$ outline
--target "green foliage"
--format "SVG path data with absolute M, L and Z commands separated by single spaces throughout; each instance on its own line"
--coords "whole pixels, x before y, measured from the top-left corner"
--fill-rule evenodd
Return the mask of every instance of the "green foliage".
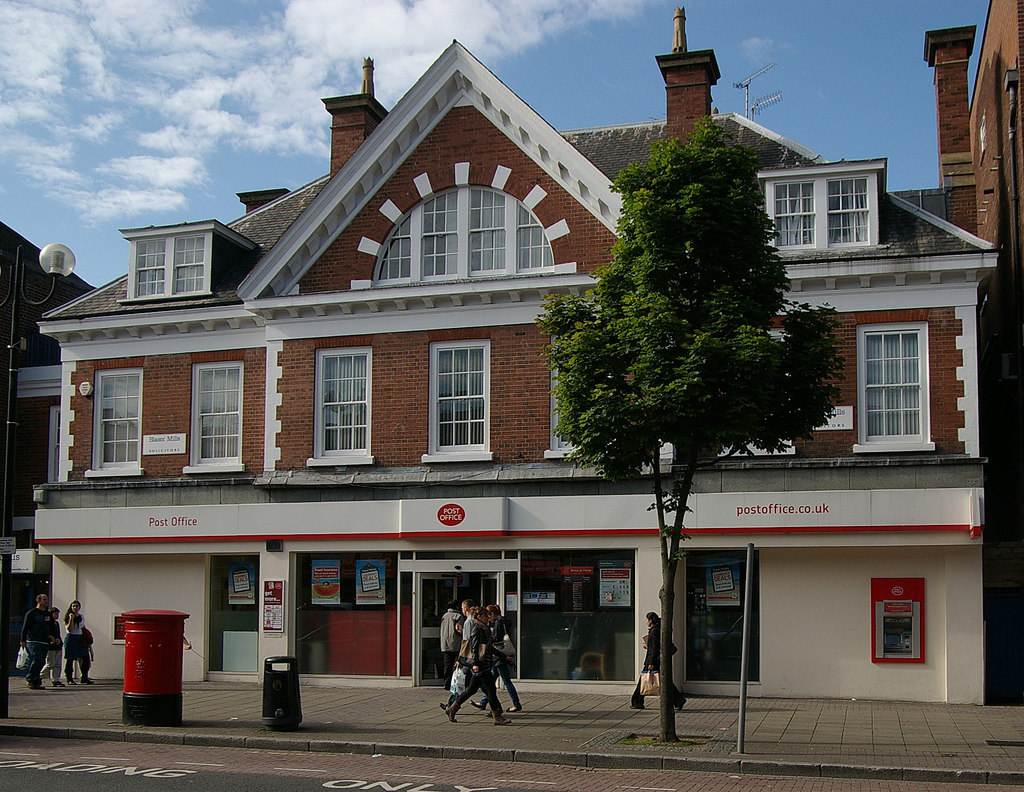
M 841 365 L 833 335 L 834 311 L 786 301 L 786 271 L 772 243 L 773 231 L 757 181 L 758 161 L 751 150 L 731 145 L 722 129 L 709 120 L 699 123 L 686 146 L 673 139 L 655 144 L 649 161 L 625 168 L 612 187 L 622 195 L 623 205 L 612 260 L 597 271 L 595 287 L 585 297 L 565 296 L 550 298 L 538 323 L 551 338 L 546 350 L 552 369 L 557 371 L 558 434 L 574 446 L 573 459 L 612 478 L 634 477 L 657 461 L 661 444 L 671 442 L 687 460 L 752 447 L 778 451 L 786 441 L 805 436 L 824 422 L 838 394 L 833 383 Z M 670 510 L 686 504 L 687 493 L 673 488 L 666 501 Z

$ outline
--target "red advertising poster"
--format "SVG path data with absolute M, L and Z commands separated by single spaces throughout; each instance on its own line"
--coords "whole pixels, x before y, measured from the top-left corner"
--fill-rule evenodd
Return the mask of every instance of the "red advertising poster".
M 284 633 L 284 581 L 278 580 L 264 580 L 263 612 L 263 631 L 273 633 Z

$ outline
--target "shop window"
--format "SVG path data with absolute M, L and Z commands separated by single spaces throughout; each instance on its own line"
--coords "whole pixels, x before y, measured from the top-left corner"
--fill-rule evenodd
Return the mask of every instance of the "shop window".
M 210 605 L 208 665 L 210 671 L 239 672 L 255 673 L 258 669 L 258 615 L 257 592 L 259 588 L 259 559 L 257 555 L 241 556 L 216 556 L 211 558 L 210 582 Z
M 634 678 L 637 637 L 635 619 L 635 561 L 633 551 L 570 552 L 522 552 L 519 598 L 521 641 L 518 647 L 520 654 L 519 675 L 525 679 L 587 680 L 629 680 Z
M 298 559 L 298 590 L 295 594 L 296 608 L 296 654 L 300 673 L 396 676 L 399 632 L 397 557 L 394 553 L 319 553 L 300 555 Z
M 740 681 L 743 625 L 744 595 L 746 575 L 746 550 L 729 551 L 688 551 L 686 557 L 686 681 L 735 682 Z M 755 553 L 752 587 L 749 680 L 759 680 L 759 596 L 758 557 Z

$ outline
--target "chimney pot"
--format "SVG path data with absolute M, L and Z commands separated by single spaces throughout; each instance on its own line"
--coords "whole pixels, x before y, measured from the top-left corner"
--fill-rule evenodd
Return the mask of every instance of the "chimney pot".
M 687 46 L 685 28 L 685 8 L 681 6 L 675 9 L 674 20 L 673 53 L 687 52 Z

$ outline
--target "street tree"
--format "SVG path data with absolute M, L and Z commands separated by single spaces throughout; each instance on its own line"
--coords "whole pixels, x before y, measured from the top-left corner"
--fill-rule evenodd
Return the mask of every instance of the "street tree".
M 788 282 L 757 180 L 758 159 L 752 150 L 734 145 L 718 125 L 709 119 L 700 121 L 685 146 L 674 138 L 654 144 L 649 160 L 626 167 L 612 184 L 623 202 L 611 260 L 595 272 L 596 285 L 584 295 L 551 296 L 537 322 L 550 338 L 544 350 L 554 374 L 559 436 L 572 446 L 571 459 L 613 480 L 650 476 L 660 541 L 662 575 L 660 741 L 677 741 L 671 695 L 675 583 L 692 487 L 698 470 L 726 456 L 758 449 L 773 453 L 825 423 L 838 396 L 837 381 L 842 363 L 834 336 L 835 314 L 831 308 L 809 306 L 787 298 Z M 675 464 L 664 469 L 659 462 L 666 448 L 671 448 Z

